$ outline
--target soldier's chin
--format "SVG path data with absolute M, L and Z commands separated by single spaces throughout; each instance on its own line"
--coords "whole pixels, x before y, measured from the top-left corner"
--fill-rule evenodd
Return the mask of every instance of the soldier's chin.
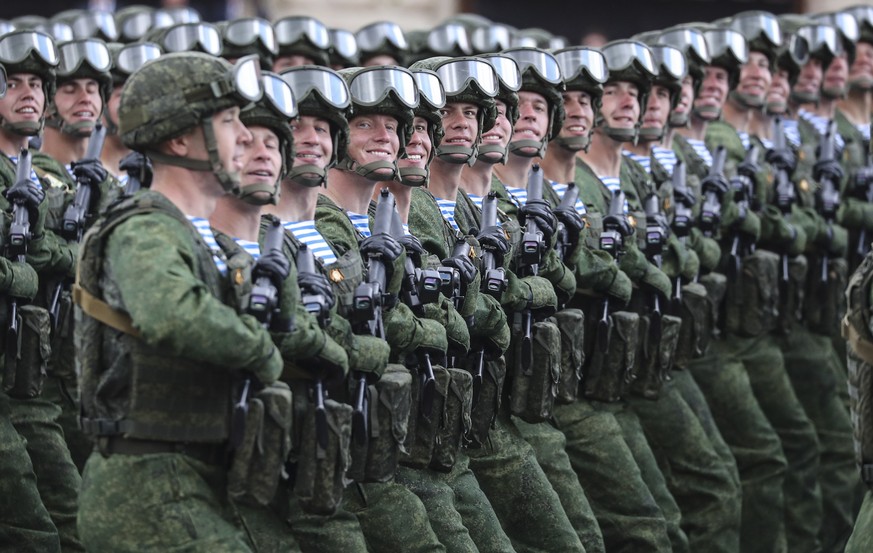
M 668 122 L 669 126 L 673 128 L 679 128 L 687 126 L 690 118 L 690 112 L 675 113 L 671 113 Z
M 847 93 L 847 86 L 842 86 L 840 87 L 822 87 L 821 93 L 824 98 L 831 99 L 840 99 L 845 97 Z
M 788 109 L 788 105 L 786 101 L 781 100 L 779 101 L 768 101 L 765 105 L 765 110 L 767 114 L 772 115 L 782 115 L 786 113 Z
M 873 89 L 873 76 L 864 75 L 859 77 L 854 78 L 850 78 L 848 84 L 851 89 L 860 90 L 869 90 Z
M 721 113 L 721 109 L 719 106 L 706 105 L 698 107 L 696 105 L 693 109 L 696 116 L 705 121 L 713 121 L 719 118 Z

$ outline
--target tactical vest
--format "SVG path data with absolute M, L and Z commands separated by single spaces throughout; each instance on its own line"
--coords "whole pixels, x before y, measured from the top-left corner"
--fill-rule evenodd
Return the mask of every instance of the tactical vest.
M 860 467 L 862 479 L 869 485 L 873 485 L 873 334 L 870 329 L 870 295 L 873 284 L 873 256 L 868 255 L 850 279 L 846 295 L 848 303 L 848 310 L 842 324 L 842 334 L 847 341 L 848 379 L 854 438 L 856 460 Z
M 364 281 L 364 262 L 357 248 L 350 248 L 333 263 L 325 265 L 324 269 L 333 287 L 338 303 L 338 313 L 347 318 L 352 318 L 352 312 L 354 292 L 360 283 Z M 346 216 L 345 211 L 331 201 L 322 201 L 323 196 L 319 196 L 319 206 L 334 210 Z M 358 242 L 362 238 L 359 233 L 355 231 Z
M 81 377 L 82 427 L 86 433 L 97 436 L 121 435 L 130 438 L 176 442 L 217 443 L 225 441 L 229 435 L 233 377 L 227 368 L 187 359 L 147 344 L 141 339 L 128 314 L 109 304 L 118 302 L 107 298 L 107 283 L 103 272 L 105 249 L 112 232 L 120 225 L 136 216 L 162 214 L 175 218 L 191 232 L 186 237 L 197 257 L 194 266 L 195 275 L 216 298 L 224 298 L 226 289 L 209 249 L 195 229 L 175 206 L 160 194 L 144 191 L 139 195 L 121 202 L 87 232 L 81 245 L 76 288 L 77 362 Z

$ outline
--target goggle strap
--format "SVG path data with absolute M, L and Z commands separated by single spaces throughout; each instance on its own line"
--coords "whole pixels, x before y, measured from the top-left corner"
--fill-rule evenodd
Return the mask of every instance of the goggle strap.
M 154 150 L 147 150 L 145 153 L 151 160 L 156 162 L 186 168 L 192 170 L 205 172 L 212 171 L 212 164 L 207 160 L 199 160 L 177 156 L 173 156 Z

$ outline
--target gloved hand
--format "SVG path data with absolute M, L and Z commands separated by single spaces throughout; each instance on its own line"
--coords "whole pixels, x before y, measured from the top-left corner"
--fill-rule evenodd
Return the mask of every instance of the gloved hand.
M 77 161 L 71 163 L 71 169 L 78 182 L 84 182 L 85 184 L 96 185 L 104 181 L 108 175 L 107 171 L 99 159 L 90 158 Z
M 263 253 L 256 262 L 253 268 L 252 275 L 254 280 L 263 277 L 269 278 L 276 287 L 280 289 L 290 273 L 291 267 L 291 263 L 287 256 L 282 251 L 274 250 Z
M 150 187 L 153 175 L 151 160 L 146 156 L 138 152 L 131 152 L 122 159 L 119 164 L 119 169 L 135 176 L 140 179 L 140 183 L 144 189 Z
M 650 263 L 645 273 L 640 280 L 641 287 L 657 292 L 664 298 L 669 298 L 672 292 L 672 283 L 665 273 Z
M 378 259 L 382 261 L 385 267 L 387 281 L 391 281 L 394 270 L 394 263 L 405 251 L 404 246 L 394 238 L 387 234 L 376 234 L 365 238 L 360 243 L 359 248 L 362 258 L 366 261 L 371 258 Z
M 460 255 L 449 257 L 442 260 L 441 264 L 446 267 L 457 269 L 461 280 L 462 289 L 469 289 L 470 284 L 474 282 L 479 271 L 471 258 L 465 255 Z
M 327 309 L 332 309 L 335 304 L 335 298 L 332 286 L 330 282 L 324 275 L 313 273 L 298 273 L 297 280 L 301 295 L 321 295 L 325 298 Z
M 559 207 L 554 210 L 554 214 L 558 221 L 563 224 L 571 244 L 574 246 L 578 244 L 581 234 L 585 227 L 585 222 L 582 217 L 574 207 Z
M 519 223 L 524 227 L 528 220 L 533 220 L 539 230 L 543 235 L 543 241 L 550 246 L 553 245 L 553 241 L 557 226 L 557 220 L 548 203 L 543 200 L 529 200 L 518 210 L 518 215 Z
M 32 227 L 39 221 L 44 221 L 44 217 L 40 212 L 40 207 L 44 200 L 46 195 L 45 191 L 40 184 L 27 179 L 19 182 L 4 191 L 3 194 L 10 203 L 23 205 L 27 210 L 30 223 Z M 41 226 L 39 232 L 41 235 Z
M 377 379 L 381 377 L 385 370 L 389 361 L 390 351 L 390 346 L 386 341 L 376 337 L 368 335 L 353 335 L 348 353 L 349 363 L 350 370 L 363 372 L 373 376 Z
M 519 278 L 512 272 L 507 272 L 508 280 L 508 285 L 501 302 L 508 314 L 527 309 L 535 311 L 553 312 L 557 307 L 557 298 L 553 285 L 547 280 L 538 276 L 531 276 Z
M 451 302 L 442 296 L 439 301 L 424 305 L 424 313 L 423 317 L 437 322 L 445 328 L 449 354 L 464 354 L 469 350 L 470 342 L 470 332 L 467 322 L 455 308 Z
M 483 293 L 473 316 L 473 325 L 470 329 L 471 343 L 471 348 L 479 344 L 484 346 L 487 352 L 498 356 L 504 353 L 509 346 L 510 340 L 510 332 L 505 312 L 497 300 Z
M 765 160 L 774 168 L 786 170 L 789 175 L 793 173 L 796 167 L 797 162 L 797 158 L 791 148 L 778 149 L 780 150 L 772 149 L 768 150 L 765 155 Z
M 497 226 L 491 226 L 483 229 L 475 236 L 484 250 L 491 253 L 494 257 L 496 267 L 503 267 L 505 255 L 509 252 L 511 247 L 508 239 L 503 229 Z
M 408 257 L 411 257 L 416 268 L 422 268 L 423 264 L 423 260 L 427 257 L 428 253 L 422 245 L 419 239 L 412 234 L 402 236 L 398 241 L 405 249 Z
M 826 178 L 830 178 L 838 188 L 844 176 L 844 171 L 839 161 L 835 159 L 832 160 L 822 161 L 817 161 L 813 167 L 813 178 L 818 182 L 820 182 Z

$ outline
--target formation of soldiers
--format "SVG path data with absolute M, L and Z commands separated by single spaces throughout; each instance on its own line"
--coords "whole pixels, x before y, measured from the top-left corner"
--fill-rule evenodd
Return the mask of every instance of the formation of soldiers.
M 388 21 L 345 32 L 306 16 L 204 23 L 194 11 L 130 7 L 113 14 L 78 10 L 0 22 L 0 155 L 4 349 L 0 405 L 0 551 L 464 552 L 735 552 L 870 552 L 873 546 L 873 465 L 873 257 L 868 255 L 873 231 L 873 7 L 857 6 L 837 13 L 778 16 L 756 10 L 711 23 L 688 23 L 591 48 L 571 45 L 538 29 L 521 30 L 462 14 L 428 31 L 406 32 Z

